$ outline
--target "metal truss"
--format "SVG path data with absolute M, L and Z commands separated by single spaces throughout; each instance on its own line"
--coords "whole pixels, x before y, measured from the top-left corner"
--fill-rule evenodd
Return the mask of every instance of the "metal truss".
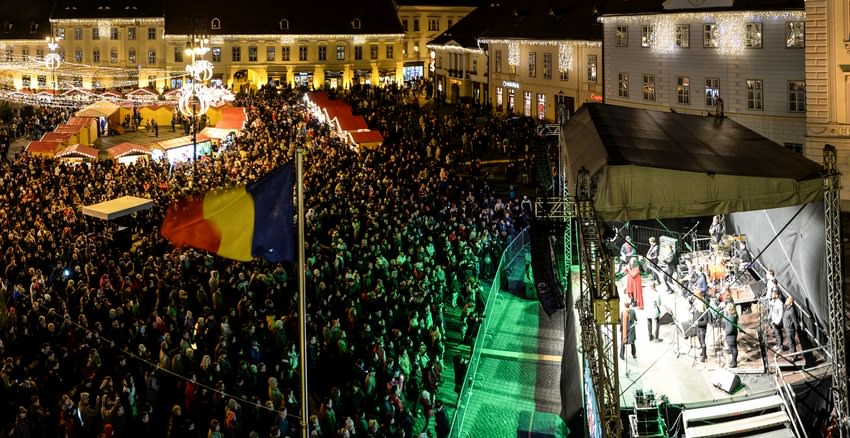
M 538 135 L 543 136 L 560 136 L 561 132 L 561 125 L 557 124 L 542 124 L 537 126 L 536 130 Z
M 829 319 L 829 342 L 832 355 L 832 391 L 836 417 L 839 422 L 840 437 L 847 437 L 848 398 L 847 366 L 845 346 L 845 327 L 844 298 L 842 268 L 842 249 L 839 202 L 840 188 L 840 175 L 836 167 L 836 150 L 834 146 L 827 144 L 824 148 L 824 198 L 825 220 L 827 287 Z
M 581 295 L 576 305 L 580 321 L 583 354 L 588 362 L 592 380 L 599 406 L 604 437 L 621 437 L 623 432 L 623 425 L 620 416 L 618 365 L 617 359 L 618 340 L 616 327 L 619 323 L 619 296 L 616 289 L 613 262 L 606 249 L 590 194 L 590 177 L 586 169 L 582 169 L 578 174 L 577 194 L 575 205 L 578 226 L 581 279 Z

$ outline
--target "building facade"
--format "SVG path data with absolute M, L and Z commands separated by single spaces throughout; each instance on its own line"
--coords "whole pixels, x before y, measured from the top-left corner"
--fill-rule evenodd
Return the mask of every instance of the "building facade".
M 717 0 L 690 1 L 684 0 L 621 1 L 607 3 L 601 19 L 604 27 L 604 99 L 606 103 L 666 111 L 708 115 L 721 114 L 786 147 L 802 153 L 805 140 L 806 100 L 805 54 L 806 50 L 806 16 L 802 0 L 768 2 Z
M 444 0 L 398 0 L 398 16 L 404 32 L 404 37 L 400 47 L 404 62 L 403 75 L 405 81 L 420 78 L 432 78 L 436 59 L 431 57 L 431 52 L 427 47 L 428 42 L 452 27 L 477 7 L 482 2 L 474 0 L 460 0 L 456 1 Z
M 846 211 L 850 210 L 850 6 L 845 2 L 830 0 L 806 0 L 806 37 L 807 41 L 805 54 L 806 82 L 808 86 L 805 150 L 806 156 L 817 162 L 822 162 L 823 145 L 831 144 L 837 148 L 837 167 L 841 174 L 841 210 Z

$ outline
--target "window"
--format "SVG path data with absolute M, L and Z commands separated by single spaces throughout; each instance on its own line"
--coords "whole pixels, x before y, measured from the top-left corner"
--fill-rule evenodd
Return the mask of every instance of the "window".
M 370 45 L 370 59 L 374 60 L 378 59 L 378 46 L 376 45 Z
M 276 50 L 275 46 L 267 46 L 266 55 L 266 61 L 270 62 L 274 62 L 276 58 Z
M 805 23 L 802 21 L 798 21 L 794 22 L 786 22 L 786 48 L 801 48 L 805 47 Z
M 92 40 L 99 40 L 100 38 L 99 29 L 98 27 L 94 27 L 90 30 L 92 30 Z
M 30 52 L 29 48 L 22 48 L 22 59 L 25 61 L 29 61 L 30 56 Z
M 154 49 L 149 49 L 148 52 L 148 64 L 155 64 L 157 63 L 156 50 Z
M 749 79 L 746 81 L 747 91 L 747 108 L 751 110 L 763 110 L 763 81 L 759 79 Z
M 149 75 L 148 77 L 147 86 L 151 88 L 153 88 L 157 85 L 156 84 L 157 79 L 155 75 Z
M 114 27 L 110 28 L 110 39 L 113 40 L 119 40 L 120 38 L 120 30 L 117 28 Z
M 116 48 L 111 48 L 110 51 L 110 63 L 117 63 L 118 61 L 118 49 Z
M 569 79 L 569 72 L 568 70 L 564 70 L 559 72 L 559 77 L 560 81 L 568 81 Z
M 680 104 L 690 104 L 690 90 L 689 77 L 685 76 L 679 76 L 677 79 L 677 86 L 676 90 L 677 98 L 677 102 Z
M 720 94 L 719 85 L 719 78 L 705 78 L 705 107 L 715 107 Z
M 216 17 L 217 18 L 212 18 L 211 20 L 210 27 L 211 25 L 211 30 L 220 30 L 221 28 L 221 21 L 220 19 Z
M 420 30 L 419 21 L 418 19 L 414 19 L 413 22 L 413 31 L 415 32 L 419 32 Z
M 428 30 L 431 31 L 439 31 L 439 19 L 434 18 L 430 18 L 428 22 Z
M 548 80 L 552 79 L 552 53 L 544 53 L 543 58 L 543 78 Z
M 152 28 L 148 28 L 148 40 L 156 40 L 156 28 L 154 27 L 150 27 Z
M 343 45 L 337 45 L 336 48 L 336 60 L 340 61 L 345 60 L 345 46 Z
M 213 62 L 221 62 L 221 48 L 219 47 L 213 47 L 211 50 L 211 57 Z
M 74 58 L 76 63 L 82 63 L 83 61 L 83 52 L 81 48 L 77 48 L 76 50 L 75 48 L 75 56 Z M 7 61 L 11 61 L 11 59 L 7 59 Z
M 241 60 L 241 47 L 239 46 L 235 46 L 233 47 L 232 48 L 232 62 L 240 62 Z
M 281 19 L 279 23 L 280 30 L 289 30 L 290 25 L 288 19 Z
M 641 28 L 641 47 L 646 48 L 652 47 L 654 43 L 655 36 L 654 35 L 654 25 L 642 25 Z
M 31 86 L 31 76 L 27 75 L 22 75 L 22 86 L 26 88 L 32 87 Z
M 357 60 L 362 60 L 363 58 L 363 47 L 361 46 L 355 46 L 354 49 L 354 59 Z
M 495 50 L 494 55 L 494 66 L 495 72 L 500 73 L 502 72 L 502 51 L 500 50 Z
M 805 81 L 789 81 L 788 84 L 789 112 L 806 112 L 806 104 Z
M 42 48 L 37 48 L 36 51 L 36 61 L 43 61 L 44 59 L 44 49 Z
M 183 55 L 184 51 L 183 48 L 178 46 L 179 47 L 174 47 L 174 62 L 177 63 L 182 63 L 183 61 Z
M 12 62 L 14 57 L 13 50 L 14 49 L 8 48 L 7 48 L 5 52 L 5 61 L 8 62 Z M 82 51 L 80 56 L 82 57 Z
M 803 145 L 799 143 L 784 143 L 785 148 L 790 150 L 798 154 L 803 154 Z
M 675 43 L 676 47 L 681 48 L 689 48 L 689 42 L 690 26 L 687 24 L 676 25 Z
M 704 24 L 703 29 L 704 48 L 715 48 L 719 47 L 718 40 L 718 28 L 717 24 L 710 23 L 708 24 Z
M 655 74 L 644 74 L 643 77 L 643 86 L 642 84 L 643 99 L 649 101 L 656 101 L 656 91 Z
M 136 63 L 137 55 L 136 49 L 134 48 L 129 48 L 128 53 L 128 62 L 131 63 Z
M 407 19 L 403 19 L 402 21 L 403 31 L 406 32 L 408 31 L 408 21 Z
M 319 61 L 323 61 L 327 60 L 327 46 L 319 46 L 318 49 L 318 59 Z
M 747 48 L 762 48 L 762 23 L 746 23 L 746 39 L 745 44 Z
M 127 28 L 127 39 L 130 40 L 136 40 L 137 38 L 137 31 L 135 27 L 131 27 Z
M 471 62 L 471 73 L 473 74 L 477 74 L 477 59 L 472 59 Z
M 503 105 L 503 88 L 501 87 L 496 87 L 496 102 L 497 110 L 501 112 Z
M 82 76 L 76 75 L 72 77 L 72 83 L 74 87 L 81 88 L 83 85 L 83 81 Z
M 616 47 L 628 47 L 628 25 L 617 25 L 615 31 L 615 43 Z
M 92 61 L 94 63 L 100 63 L 100 49 L 96 48 L 93 50 L 92 56 L 93 54 Z
M 545 119 L 545 94 L 537 94 L 537 117 L 540 121 L 541 120 Z
M 251 62 L 257 62 L 258 58 L 258 50 L 257 46 L 249 46 L 248 51 L 248 61 Z
M 593 54 L 587 56 L 587 82 L 597 82 L 597 55 Z
M 47 86 L 47 79 L 46 75 L 38 75 L 37 78 L 38 87 L 42 88 Z
M 450 18 L 449 18 L 447 23 L 447 27 L 449 28 L 452 27 L 453 23 L 453 20 Z
M 65 28 L 57 28 L 56 31 L 55 37 L 60 40 L 65 38 Z
M 357 30 L 361 29 L 361 21 L 359 18 L 355 18 L 351 21 L 352 29 Z
M 308 47 L 306 46 L 299 46 L 299 61 L 306 61 L 308 57 Z
M 394 56 L 394 46 L 392 45 L 387 45 L 386 48 L 386 59 L 392 59 Z
M 530 78 L 532 78 L 536 77 L 536 52 L 529 52 L 528 57 L 528 73 Z
M 282 47 L 281 48 L 281 53 L 282 61 L 290 61 L 290 47 L 288 46 L 284 46 Z
M 618 73 L 618 96 L 624 98 L 629 98 L 629 73 Z
M 83 38 L 83 32 L 82 28 L 76 27 L 78 28 L 74 28 L 74 40 L 82 40 Z
M 532 92 L 527 91 L 523 93 L 523 112 L 524 116 L 529 117 L 531 116 L 531 107 L 532 101 L 531 96 Z

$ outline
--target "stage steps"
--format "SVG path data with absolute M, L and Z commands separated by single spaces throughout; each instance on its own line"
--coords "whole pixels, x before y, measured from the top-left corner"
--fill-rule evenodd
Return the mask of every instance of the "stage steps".
M 778 395 L 772 395 L 737 402 L 715 405 L 692 409 L 686 409 L 682 415 L 686 438 L 702 438 L 730 436 L 756 438 L 795 437 L 791 427 L 791 421 L 785 410 L 783 399 Z

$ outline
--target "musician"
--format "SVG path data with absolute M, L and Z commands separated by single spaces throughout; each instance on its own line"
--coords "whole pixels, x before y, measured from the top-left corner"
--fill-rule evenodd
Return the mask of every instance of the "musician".
M 796 352 L 797 343 L 796 342 L 796 335 L 799 330 L 798 319 L 796 309 L 794 305 L 794 301 L 792 297 L 788 296 L 785 303 L 782 321 L 788 343 L 788 348 L 783 347 L 783 350 L 788 349 L 793 353 Z
M 705 297 L 707 293 L 709 288 L 708 283 L 708 279 L 705 272 L 705 268 L 703 266 L 699 266 L 697 276 L 695 283 L 695 287 L 700 291 L 703 297 Z
M 700 362 L 706 362 L 707 358 L 706 347 L 706 338 L 707 328 L 709 321 L 705 296 L 702 292 L 697 290 L 694 294 L 691 310 L 697 329 L 697 334 L 700 346 Z
M 778 288 L 774 288 L 771 293 L 771 299 L 768 306 L 768 313 L 770 322 L 773 329 L 777 347 L 784 350 L 788 348 L 784 346 L 783 337 L 783 317 L 785 305 L 782 299 L 780 290 Z
M 766 274 L 765 281 L 766 287 L 765 291 L 765 295 L 768 295 L 774 288 L 778 288 L 778 281 L 775 276 L 775 271 L 772 269 L 768 269 Z
M 636 359 L 636 348 L 635 344 L 636 338 L 636 328 L 637 320 L 636 313 L 629 301 L 624 301 L 624 307 L 621 318 L 621 335 L 620 358 L 621 360 L 625 360 L 625 345 L 631 345 L 631 351 L 632 357 Z
M 645 316 L 647 320 L 648 333 L 650 341 L 661 342 L 662 340 L 659 336 L 659 319 L 661 312 L 661 298 L 656 289 L 656 285 L 655 281 L 650 281 L 648 288 L 644 297 L 645 303 Z
M 657 271 L 658 261 L 659 247 L 656 241 L 655 237 L 649 237 L 649 248 L 646 254 L 646 258 L 649 262 L 649 269 L 655 282 L 658 282 L 659 276 Z
M 644 303 L 640 267 L 637 261 L 637 257 L 631 258 L 626 272 L 627 274 L 627 284 L 626 291 L 630 300 L 634 301 L 637 308 L 642 310 L 644 307 Z
M 724 315 L 725 319 L 724 324 L 725 341 L 731 357 L 728 367 L 733 368 L 737 367 L 738 350 L 737 346 L 738 324 L 738 316 L 735 304 L 732 300 L 727 300 Z
M 712 224 L 709 229 L 709 233 L 711 238 L 711 243 L 716 245 L 719 244 L 722 238 L 725 234 L 725 224 L 721 215 L 714 215 Z
M 748 250 L 746 241 L 742 240 L 738 242 L 737 251 L 736 255 L 739 262 L 740 269 L 742 270 L 747 268 L 752 262 L 752 256 L 749 250 Z
M 631 236 L 626 236 L 625 241 L 620 249 L 620 260 L 623 265 L 629 262 L 632 258 L 637 256 L 638 254 L 637 250 L 632 240 Z

